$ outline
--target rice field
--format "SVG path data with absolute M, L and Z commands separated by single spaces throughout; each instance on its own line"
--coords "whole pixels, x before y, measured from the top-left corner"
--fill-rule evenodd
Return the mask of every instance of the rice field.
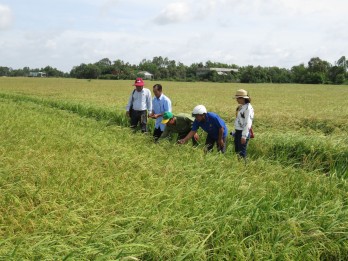
M 110 81 L 63 79 L 0 78 L 0 260 L 343 260 L 348 259 L 348 169 L 348 126 L 348 86 L 318 85 L 288 85 L 160 82 L 166 95 L 172 99 L 174 113 L 190 112 L 195 105 L 204 104 L 208 110 L 219 113 L 232 131 L 236 103 L 232 96 L 239 87 L 250 91 L 256 118 L 254 123 L 255 137 L 250 143 L 248 164 L 246 166 L 234 156 L 231 136 L 226 155 L 214 153 L 204 155 L 201 144 L 197 149 L 187 145 L 181 146 L 169 141 L 154 145 L 150 136 L 130 132 L 124 109 L 132 88 L 132 81 Z M 147 82 L 147 87 L 151 89 L 156 82 Z

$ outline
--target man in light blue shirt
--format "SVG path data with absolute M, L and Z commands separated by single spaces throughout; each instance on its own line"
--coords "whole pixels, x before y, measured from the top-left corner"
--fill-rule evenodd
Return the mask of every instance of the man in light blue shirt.
M 155 129 L 153 135 L 153 136 L 156 142 L 157 141 L 163 132 L 165 128 L 166 125 L 162 123 L 163 118 L 163 114 L 166 112 L 170 112 L 172 111 L 171 100 L 166 96 L 163 93 L 161 84 L 155 84 L 153 87 L 153 92 L 155 97 L 154 97 L 152 102 L 153 106 L 153 110 L 151 114 L 148 116 L 151 118 L 156 119 L 155 125 Z
M 142 78 L 137 78 L 134 84 L 135 88 L 130 95 L 128 103 L 126 107 L 126 114 L 130 119 L 131 128 L 135 130 L 139 122 L 140 124 L 141 130 L 143 133 L 148 131 L 147 126 L 147 114 L 152 112 L 152 100 L 151 91 L 144 87 L 144 82 Z

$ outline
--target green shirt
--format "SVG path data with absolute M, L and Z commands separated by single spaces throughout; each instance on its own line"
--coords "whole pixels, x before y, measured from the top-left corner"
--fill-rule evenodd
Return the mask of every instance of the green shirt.
M 181 113 L 174 116 L 176 119 L 176 124 L 174 125 L 166 125 L 164 131 L 160 137 L 160 139 L 166 138 L 172 133 L 184 134 L 190 132 L 192 127 L 192 122 L 193 124 L 194 118 L 190 115 L 185 113 Z

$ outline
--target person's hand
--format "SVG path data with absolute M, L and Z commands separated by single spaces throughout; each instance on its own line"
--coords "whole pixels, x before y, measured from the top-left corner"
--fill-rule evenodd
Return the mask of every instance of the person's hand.
M 153 118 L 153 115 L 155 114 L 151 113 L 149 115 L 148 113 L 148 118 Z
M 224 143 L 223 139 L 219 139 L 218 142 L 219 147 L 222 148 L 224 147 Z
M 241 139 L 241 144 L 246 144 L 246 139 L 247 138 L 243 137 Z
M 179 139 L 181 140 L 178 140 L 179 145 L 180 144 L 184 144 L 186 141 L 183 139 Z
M 126 116 L 129 117 L 130 117 L 130 112 L 128 111 L 126 111 Z
M 194 135 L 194 139 L 195 141 L 199 141 L 199 136 L 196 132 Z

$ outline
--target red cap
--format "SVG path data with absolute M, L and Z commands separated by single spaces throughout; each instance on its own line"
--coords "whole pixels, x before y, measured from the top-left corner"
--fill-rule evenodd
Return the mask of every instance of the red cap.
M 135 83 L 134 82 L 133 86 L 144 86 L 144 82 L 142 78 L 136 78 Z

